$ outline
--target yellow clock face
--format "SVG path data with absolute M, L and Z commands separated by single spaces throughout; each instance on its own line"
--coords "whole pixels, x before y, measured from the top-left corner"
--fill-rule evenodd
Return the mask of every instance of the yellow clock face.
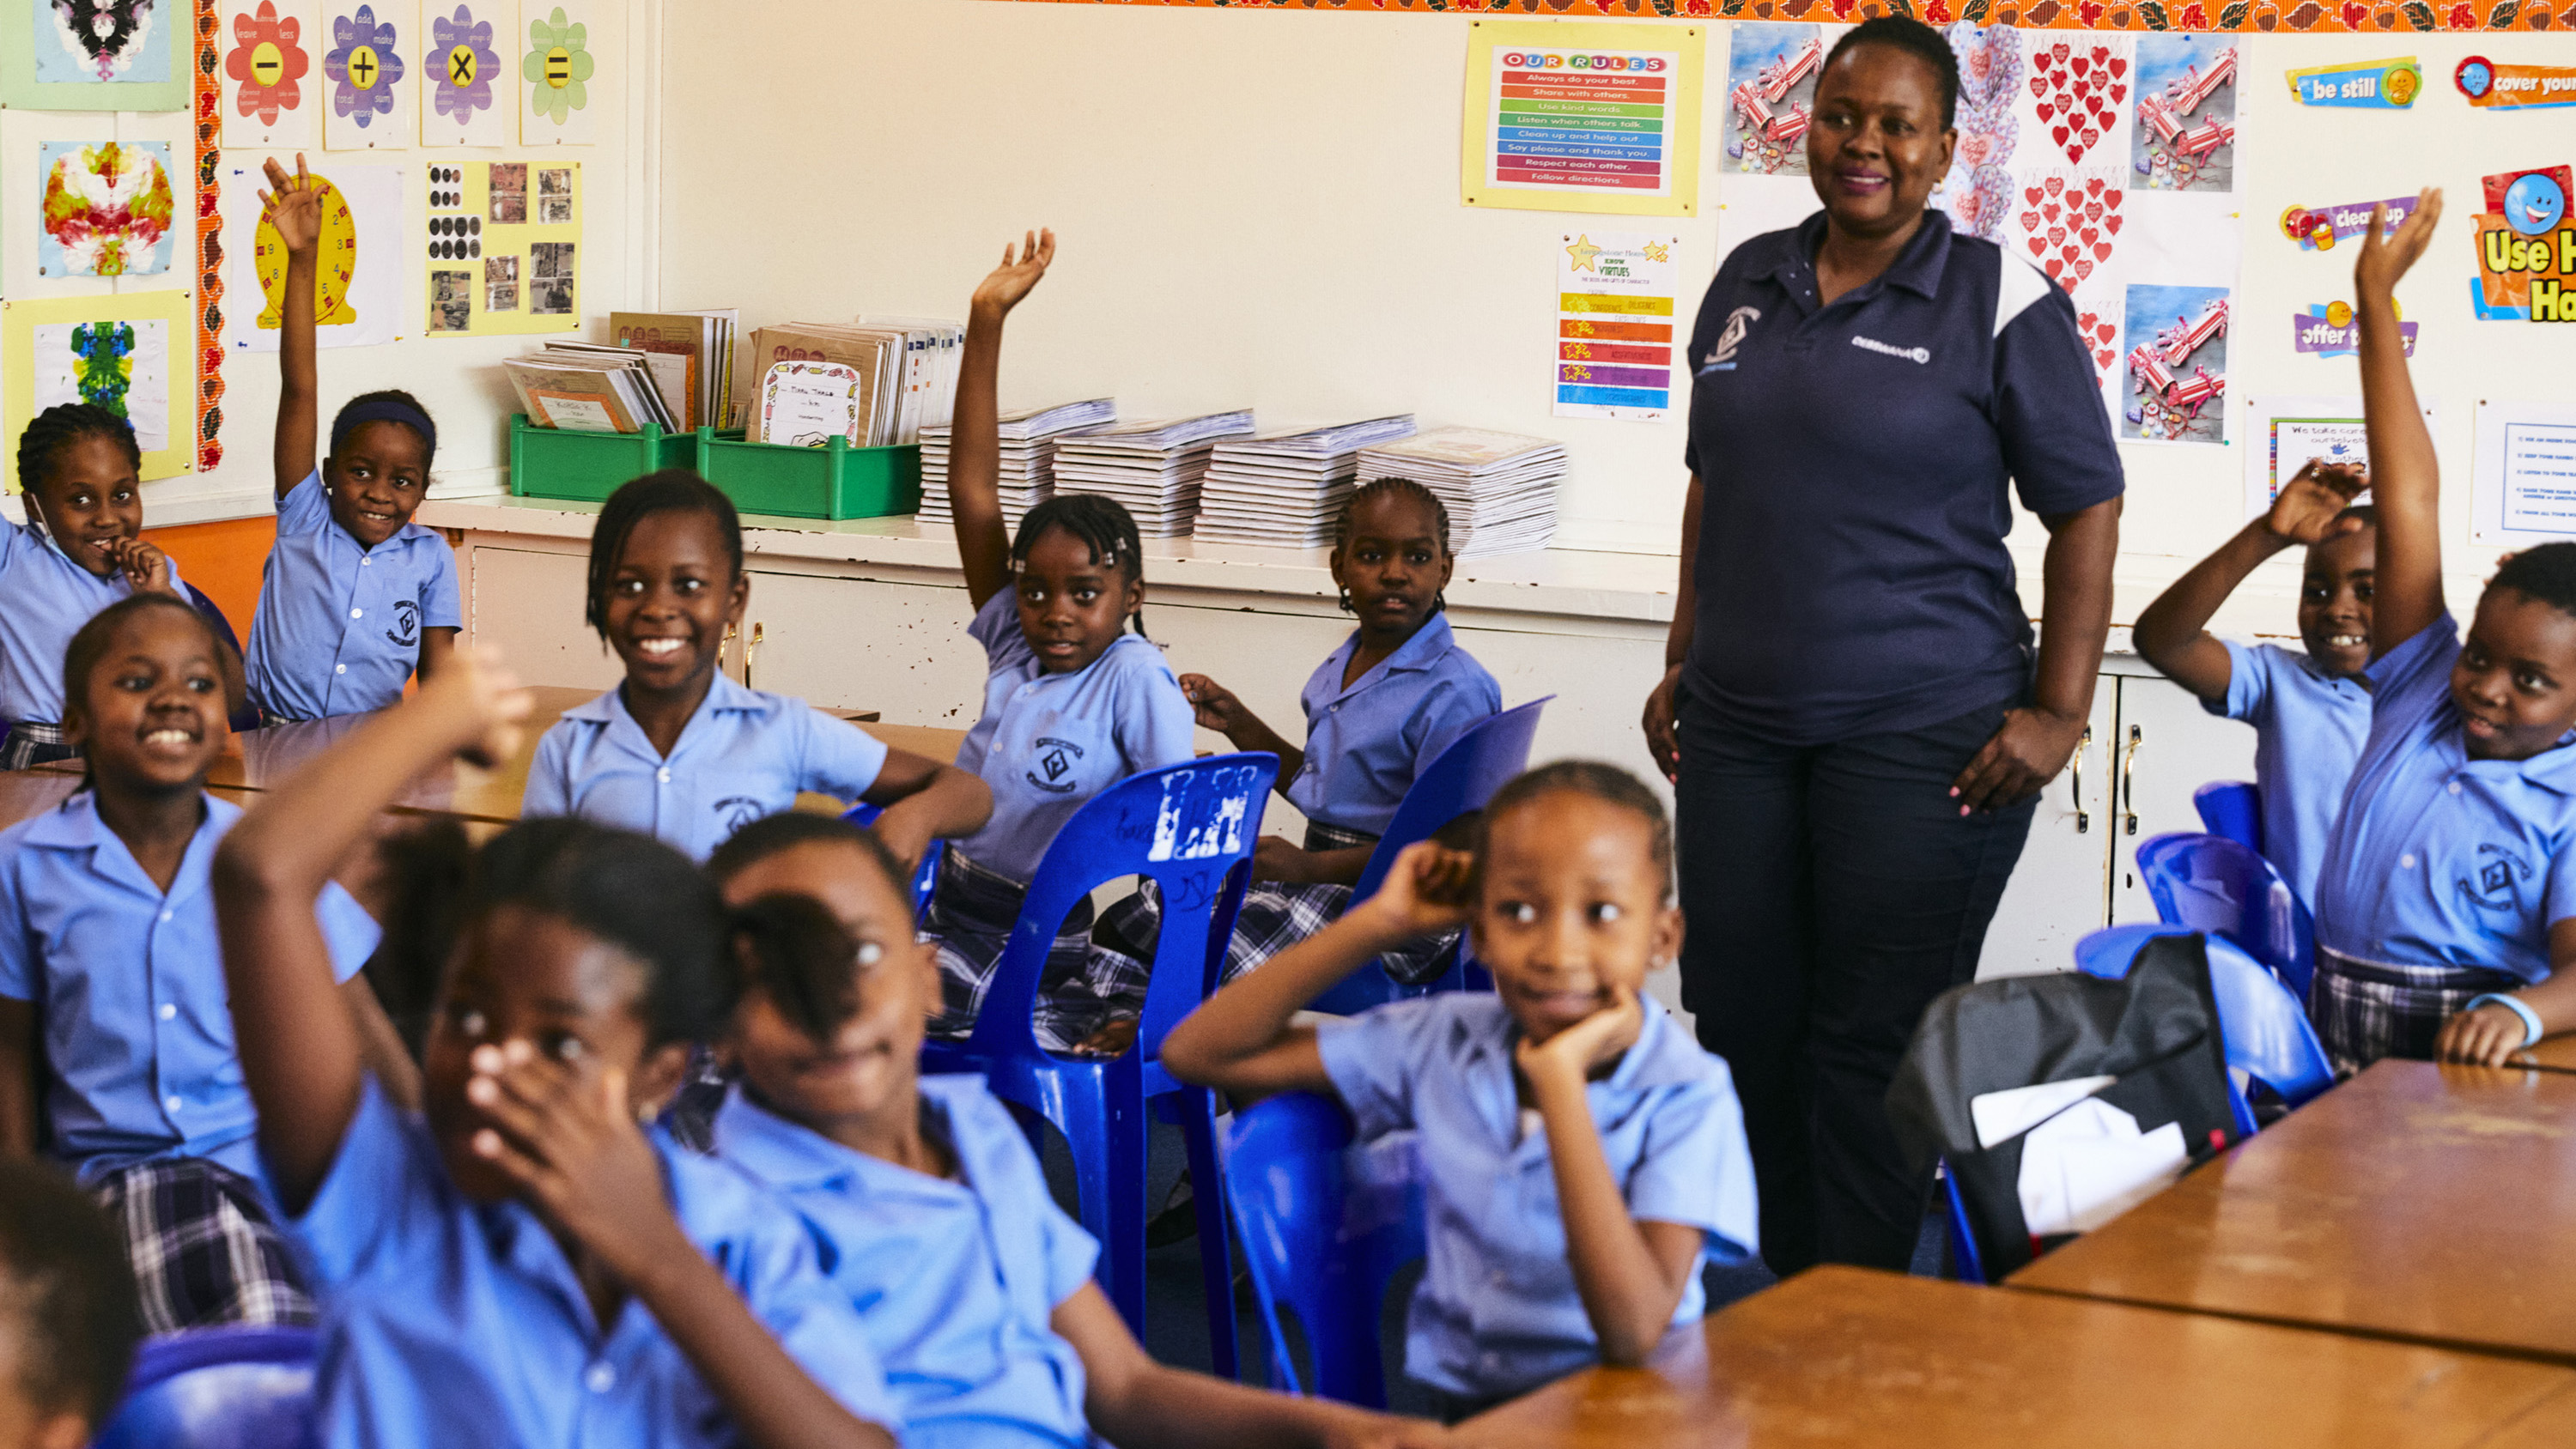
M 348 298 L 358 246 L 353 217 L 344 196 L 323 177 L 312 178 L 321 191 L 322 223 L 317 247 L 316 326 L 349 325 L 359 318 Z M 281 329 L 288 249 L 274 226 L 263 218 L 258 227 L 254 247 L 255 270 L 265 302 L 255 326 L 269 332 Z

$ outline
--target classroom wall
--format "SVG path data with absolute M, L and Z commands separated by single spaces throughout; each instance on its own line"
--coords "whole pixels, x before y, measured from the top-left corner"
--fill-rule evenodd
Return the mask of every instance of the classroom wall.
M 1681 425 L 1551 418 L 1552 249 L 1567 226 L 1627 224 L 1560 213 L 1467 209 L 1457 195 L 1466 16 L 933 0 L 849 0 L 830 6 L 738 0 L 668 8 L 662 78 L 659 302 L 682 307 L 741 305 L 752 323 L 880 310 L 955 315 L 1006 239 L 1048 223 L 1064 242 L 1057 270 L 1012 325 L 1002 388 L 1007 404 L 1114 391 L 1130 416 L 1252 404 L 1268 422 L 1325 421 L 1383 411 L 1558 436 L 1572 446 L 1561 545 L 1671 553 L 1684 481 Z M 2248 36 L 2240 85 L 2243 263 L 2230 359 L 2231 407 L 2251 393 L 2356 393 L 2355 364 L 2295 355 L 2287 314 L 2349 294 L 2350 248 L 2304 253 L 2277 232 L 2281 210 L 2447 186 L 2452 212 L 2434 253 L 2400 292 L 2406 316 L 2423 324 L 2418 375 L 2440 401 L 2454 595 L 2468 597 L 2495 555 L 2466 544 L 2472 406 L 2478 398 L 2565 396 L 2576 329 L 2471 320 L 2469 215 L 2482 173 L 2576 160 L 2569 112 L 2472 113 L 2449 79 L 2462 56 L 2576 65 L 2576 35 Z M 2242 521 L 2243 450 L 2133 446 L 2117 615 L 2120 623 Z M 2290 101 L 2286 68 L 2408 54 L 2421 58 L 2428 91 L 2410 113 L 2306 109 Z M 1715 173 L 1723 115 L 1714 81 L 1704 117 L 1702 215 L 1680 224 L 1692 302 L 1712 271 L 1727 179 Z M 2296 561 L 2287 555 L 2259 577 L 2221 623 L 2287 633 Z M 2014 535 L 2034 613 L 2041 531 L 2026 519 Z M 1705 23 L 1712 79 L 1724 73 L 1725 25 Z

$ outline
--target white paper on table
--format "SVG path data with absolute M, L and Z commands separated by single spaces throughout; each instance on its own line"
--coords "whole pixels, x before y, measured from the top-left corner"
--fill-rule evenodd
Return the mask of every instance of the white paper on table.
M 2576 407 L 2569 404 L 2480 400 L 2476 409 L 2471 538 L 2474 543 L 2516 548 L 2576 538 Z
M 2075 1103 L 2115 1083 L 2117 1077 L 2104 1075 L 2052 1082 L 1982 1094 L 1970 1100 L 1971 1112 L 1980 1148 L 1990 1148 L 2036 1126 Z
M 2023 1137 L 2018 1191 L 2026 1228 L 2033 1238 L 2091 1231 L 2173 1182 L 2189 1165 L 2180 1124 L 2171 1122 L 2143 1134 L 2134 1116 L 2096 1097 L 2086 1097 L 2034 1128 Z

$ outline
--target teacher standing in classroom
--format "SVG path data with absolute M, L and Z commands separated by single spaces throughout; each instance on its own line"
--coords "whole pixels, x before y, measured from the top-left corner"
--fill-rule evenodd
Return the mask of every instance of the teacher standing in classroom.
M 2084 730 L 2108 626 L 2123 477 L 2093 366 L 2068 298 L 2043 274 L 1989 242 L 1958 235 L 1926 199 L 1953 159 L 1959 67 L 1940 33 L 1912 20 L 1885 17 L 1846 34 L 1821 71 L 1807 143 L 1809 172 L 1824 209 L 1799 227 L 1747 240 L 1724 260 L 1696 321 L 1679 596 L 1663 678 L 1644 710 L 1649 747 L 1676 783 L 1685 999 L 1704 1045 L 1730 1062 L 1757 1170 L 1763 1256 L 1783 1276 L 1824 1260 L 1904 1269 L 1916 1244 L 1931 1182 L 1906 1168 L 1883 1103 L 1893 1070 L 1932 998 L 1973 978 L 1986 930 L 2027 836 L 2039 791 L 2065 768 Z M 2015 587 L 2007 482 L 2049 530 L 2038 644 Z

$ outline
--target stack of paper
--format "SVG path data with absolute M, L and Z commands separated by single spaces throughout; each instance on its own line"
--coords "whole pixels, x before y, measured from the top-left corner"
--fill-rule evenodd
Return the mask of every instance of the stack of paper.
M 1188 536 L 1199 509 L 1201 479 L 1207 472 L 1216 439 L 1249 436 L 1253 430 L 1253 412 L 1243 409 L 1186 418 L 1121 423 L 1059 441 L 1052 474 L 1059 491 L 1103 493 L 1127 507 L 1143 537 Z
M 611 337 L 616 345 L 645 352 L 663 398 L 685 428 L 716 425 L 729 416 L 733 399 L 731 357 L 740 313 L 732 308 L 661 313 L 613 312 L 610 318 Z
M 856 320 L 862 326 L 905 331 L 912 338 L 907 350 L 910 384 L 922 395 L 913 432 L 897 438 L 902 444 L 921 441 L 919 430 L 935 426 L 945 427 L 951 422 L 959 361 L 962 354 L 963 326 L 952 320 L 864 314 Z
M 1361 449 L 1409 436 L 1415 427 L 1412 415 L 1398 415 L 1324 428 L 1264 435 L 1250 441 L 1219 444 L 1204 484 L 1197 537 L 1205 541 L 1311 548 L 1331 539 L 1342 506 L 1354 487 Z
M 1116 419 L 1115 399 L 1103 398 L 1005 413 L 999 419 L 1000 459 L 998 489 L 1006 526 L 1015 529 L 1024 513 L 1055 492 L 1053 465 L 1059 437 L 1095 429 Z M 945 423 L 922 429 L 922 493 L 919 517 L 922 522 L 954 524 L 948 488 L 953 428 Z
M 944 334 L 958 331 L 950 324 L 869 326 L 817 323 L 794 323 L 755 330 L 736 363 L 737 410 L 749 441 L 818 448 L 837 436 L 856 448 L 916 442 L 924 420 L 937 418 L 945 406 L 940 369 Z
M 1563 444 L 1543 438 L 1448 426 L 1363 452 L 1358 463 L 1361 482 L 1383 477 L 1408 478 L 1426 485 L 1442 502 L 1450 517 L 1453 552 L 1460 558 L 1545 548 L 1552 537 L 1556 491 L 1566 469 Z
M 537 353 L 503 361 L 525 414 L 537 426 L 579 431 L 635 433 L 650 423 L 666 432 L 679 431 L 678 416 L 657 385 L 653 369 L 654 356 L 644 350 L 556 340 Z

